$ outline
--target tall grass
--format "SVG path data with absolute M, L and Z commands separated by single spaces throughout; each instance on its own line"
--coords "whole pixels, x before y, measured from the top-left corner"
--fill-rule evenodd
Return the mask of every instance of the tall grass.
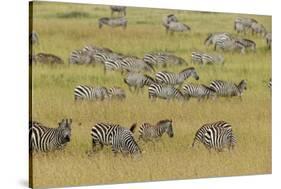
M 128 28 L 124 30 L 119 28 L 106 28 L 98 29 L 97 18 L 110 15 L 109 7 L 103 6 L 36 2 L 34 6 L 34 30 L 39 33 L 40 45 L 35 47 L 35 51 L 53 53 L 63 58 L 66 64 L 57 66 L 43 65 L 32 66 L 32 119 L 39 121 L 51 127 L 57 127 L 57 123 L 61 118 L 71 117 L 73 121 L 72 139 L 65 150 L 44 154 L 35 154 L 33 158 L 33 168 L 34 186 L 39 187 L 112 183 L 208 177 L 271 173 L 271 94 L 265 82 L 271 77 L 271 52 L 265 48 L 265 40 L 258 36 L 252 36 L 248 33 L 245 37 L 257 42 L 257 52 L 244 55 L 225 53 L 225 64 L 202 67 L 190 64 L 191 51 L 197 49 L 212 52 L 212 48 L 204 48 L 203 42 L 208 33 L 220 31 L 233 32 L 233 20 L 238 16 L 248 16 L 256 19 L 267 27 L 271 29 L 271 17 L 250 15 L 203 13 L 186 11 L 128 8 Z M 198 102 L 194 99 L 187 102 L 169 102 L 158 100 L 152 103 L 148 98 L 147 89 L 142 93 L 138 95 L 130 93 L 123 81 L 123 76 L 119 73 L 111 72 L 104 75 L 102 67 L 68 65 L 67 60 L 71 51 L 82 47 L 87 44 L 93 44 L 99 46 L 111 48 L 115 51 L 132 55 L 143 56 L 146 52 L 160 50 L 168 50 L 184 58 L 189 62 L 189 66 L 195 66 L 200 76 L 200 80 L 189 79 L 190 82 L 209 84 L 210 80 L 219 79 L 229 80 L 237 82 L 245 78 L 248 82 L 248 89 L 245 93 L 241 102 L 238 98 L 226 99 L 222 98 L 212 101 Z M 141 142 L 140 146 L 144 152 L 140 159 L 125 158 L 121 155 L 114 157 L 109 147 L 90 158 L 85 152 L 91 147 L 90 129 L 96 122 L 105 122 L 118 123 L 128 127 L 135 122 L 139 125 L 144 122 L 154 123 L 165 118 L 173 119 L 174 130 L 175 134 L 174 138 L 163 137 L 161 141 L 154 144 Z M 219 120 L 225 120 L 232 124 L 238 143 L 234 151 L 222 153 L 208 152 L 200 143 L 192 150 L 191 145 L 195 133 L 202 124 Z M 115 101 L 95 102 L 74 102 L 73 95 L 73 88 L 79 84 L 114 86 L 120 86 L 126 89 L 127 99 L 122 102 Z M 179 19 L 192 27 L 192 31 L 188 33 L 178 33 L 173 36 L 166 35 L 161 23 L 162 16 L 173 12 Z M 185 68 L 186 66 L 167 67 L 168 70 L 177 72 Z M 74 16 L 81 12 L 88 16 Z

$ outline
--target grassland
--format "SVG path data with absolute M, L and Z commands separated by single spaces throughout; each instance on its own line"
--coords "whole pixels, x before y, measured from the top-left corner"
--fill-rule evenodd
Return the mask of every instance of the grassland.
M 43 65 L 36 65 L 32 67 L 32 119 L 39 121 L 51 127 L 57 127 L 57 123 L 63 118 L 73 118 L 72 139 L 65 150 L 44 154 L 34 154 L 33 159 L 33 187 L 41 187 L 131 182 L 143 181 L 241 175 L 271 173 L 271 94 L 265 82 L 271 77 L 271 51 L 267 50 L 265 40 L 260 37 L 248 34 L 244 37 L 254 40 L 257 44 L 257 52 L 244 55 L 225 53 L 225 64 L 201 67 L 194 64 L 200 76 L 199 82 L 192 79 L 188 81 L 208 84 L 212 79 L 223 79 L 238 82 L 242 79 L 248 80 L 248 89 L 245 93 L 242 101 L 236 98 L 201 102 L 194 100 L 187 102 L 168 102 L 160 100 L 152 103 L 148 99 L 147 91 L 138 95 L 130 93 L 123 81 L 123 76 L 119 73 L 112 72 L 104 75 L 102 67 L 68 65 L 67 60 L 71 51 L 89 44 L 110 48 L 118 52 L 142 57 L 147 52 L 161 50 L 168 50 L 184 58 L 190 63 L 191 50 L 197 49 L 211 51 L 203 46 L 203 42 L 208 33 L 222 31 L 234 33 L 233 28 L 233 21 L 237 14 L 223 14 L 170 10 L 128 8 L 128 27 L 125 31 L 120 28 L 108 28 L 98 29 L 97 18 L 111 15 L 108 6 L 49 3 L 34 3 L 33 27 L 39 34 L 41 44 L 35 47 L 35 52 L 46 52 L 55 54 L 63 58 L 66 64 L 57 66 Z M 91 147 L 90 130 L 96 122 L 107 122 L 118 123 L 128 127 L 133 123 L 154 122 L 167 118 L 173 119 L 175 136 L 171 139 L 165 136 L 156 145 L 139 143 L 144 152 L 141 159 L 124 158 L 121 154 L 115 158 L 109 148 L 89 158 L 85 153 Z M 200 144 L 192 150 L 191 145 L 195 133 L 202 124 L 219 120 L 225 120 L 232 124 L 238 143 L 234 151 L 221 153 L 210 153 Z M 78 84 L 113 86 L 120 86 L 126 89 L 127 99 L 122 102 L 115 101 L 75 103 L 73 99 L 73 89 Z M 179 19 L 192 27 L 192 31 L 188 33 L 179 33 L 172 36 L 167 36 L 161 24 L 162 17 L 170 13 L 175 13 Z M 250 15 L 238 15 L 255 18 L 270 30 L 271 26 L 271 17 Z M 168 67 L 169 71 L 179 71 L 187 66 Z M 73 10 L 80 13 L 73 15 Z M 81 17 L 70 17 L 77 14 Z

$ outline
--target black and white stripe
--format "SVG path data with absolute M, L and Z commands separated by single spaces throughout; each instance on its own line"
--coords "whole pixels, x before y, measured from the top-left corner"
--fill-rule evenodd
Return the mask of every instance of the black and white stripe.
M 151 84 L 148 89 L 148 94 L 150 99 L 155 99 L 157 98 L 169 100 L 174 99 L 178 99 L 183 100 L 184 98 L 180 90 L 170 85 L 165 85 L 154 83 L 155 84 Z
M 232 38 L 230 33 L 224 32 L 221 32 L 217 33 L 211 33 L 207 35 L 209 36 L 205 39 L 204 44 L 205 46 L 209 46 L 213 44 L 217 44 L 215 43 L 219 40 L 222 41 L 227 40 L 231 40 Z
M 224 57 L 222 55 L 214 54 L 209 54 L 201 52 L 195 51 L 197 52 L 192 52 L 192 62 L 194 63 L 198 63 L 203 65 L 208 64 L 214 64 L 218 63 L 220 64 L 224 63 Z
M 109 98 L 109 96 L 107 88 L 103 87 L 95 87 L 84 85 L 79 85 L 75 87 L 74 92 L 74 99 L 77 100 L 103 100 Z
M 190 83 L 185 85 L 184 84 L 182 94 L 188 98 L 193 97 L 193 98 L 197 98 L 199 101 L 203 99 L 213 97 L 213 99 L 216 95 L 215 91 L 211 88 L 202 84 L 196 84 Z
M 81 50 L 75 50 L 73 51 L 72 51 L 69 57 L 69 64 L 90 64 L 92 62 L 92 58 L 91 58 L 90 54 L 85 51 Z
M 29 124 L 29 150 L 31 151 L 40 152 L 46 152 L 56 150 L 63 149 L 70 140 L 71 138 L 71 127 L 72 119 L 64 119 L 58 124 L 60 125 L 56 128 L 49 128 L 36 121 L 31 121 Z
M 217 40 L 214 47 L 215 50 L 220 49 L 224 51 L 228 51 L 233 52 L 237 51 L 241 53 L 242 54 L 244 54 L 246 49 L 246 48 L 242 42 L 238 40 L 232 39 L 228 40 L 230 39 L 219 39 L 221 40 Z
M 120 151 L 121 153 L 133 155 L 137 155 L 141 154 L 141 151 L 133 136 L 133 133 L 136 126 L 136 124 L 133 124 L 130 129 L 122 127 L 122 126 L 115 124 L 102 123 L 98 123 L 92 128 L 91 132 L 92 140 L 92 147 L 93 151 L 97 151 L 96 150 L 97 145 L 100 145 L 103 149 L 104 145 L 110 145 L 112 146 L 112 150 L 115 154 Z
M 110 99 L 124 100 L 126 98 L 126 94 L 125 90 L 120 87 L 112 87 L 107 90 L 108 91 L 108 95 Z
M 169 137 L 173 137 L 174 135 L 172 123 L 172 120 L 166 119 L 168 120 L 162 120 L 157 123 L 155 124 L 157 125 L 152 125 L 149 123 L 144 123 L 140 126 L 139 131 L 139 135 L 140 133 L 139 139 L 143 139 L 144 141 L 153 140 L 159 138 L 166 132 Z
M 222 151 L 226 146 L 229 150 L 233 149 L 236 143 L 236 138 L 233 133 L 232 126 L 228 123 L 224 121 L 219 121 L 217 122 L 216 122 L 205 124 L 200 128 L 198 130 L 195 135 L 192 145 L 193 148 L 196 142 L 196 141 L 200 142 L 209 150 L 214 149 L 218 151 Z
M 145 86 L 149 86 L 153 83 L 155 83 L 155 80 L 151 77 L 145 74 L 139 73 L 129 72 L 129 73 L 125 79 L 124 77 L 124 81 L 128 86 L 130 91 L 132 91 L 131 87 L 133 87 L 135 92 L 139 92 L 139 89 L 141 89 Z
M 199 78 L 199 76 L 196 71 L 194 67 L 189 67 L 191 68 L 187 68 L 178 73 L 174 73 L 166 71 L 163 71 L 156 73 L 156 82 L 163 84 L 170 85 L 181 85 L 185 80 L 191 76 L 195 78 L 197 81 Z
M 211 89 L 215 91 L 217 96 L 222 96 L 227 97 L 238 96 L 241 98 L 242 95 L 245 89 L 246 91 L 247 87 L 247 83 L 246 80 L 241 80 L 241 81 L 238 85 L 232 82 L 225 81 L 219 80 L 215 80 L 211 82 L 210 87 Z

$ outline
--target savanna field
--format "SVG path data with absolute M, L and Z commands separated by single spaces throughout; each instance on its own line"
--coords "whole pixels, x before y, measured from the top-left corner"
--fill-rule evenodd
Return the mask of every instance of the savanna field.
M 32 65 L 31 73 L 32 77 L 31 96 L 32 120 L 36 120 L 50 127 L 57 127 L 60 120 L 64 118 L 73 118 L 72 137 L 66 148 L 61 151 L 34 154 L 32 158 L 33 187 L 46 187 L 151 181 L 224 176 L 228 176 L 271 173 L 272 168 L 271 155 L 271 91 L 266 84 L 271 76 L 271 51 L 266 46 L 265 39 L 260 36 L 253 36 L 249 33 L 240 36 L 255 41 L 257 45 L 256 53 L 250 52 L 245 54 L 221 52 L 225 58 L 225 64 L 201 66 L 197 64 L 191 64 L 191 52 L 195 50 L 210 52 L 214 51 L 212 47 L 204 47 L 204 41 L 210 32 L 228 32 L 237 35 L 233 28 L 233 22 L 236 17 L 250 17 L 256 19 L 265 26 L 267 30 L 271 31 L 271 17 L 267 16 L 246 15 L 153 9 L 127 7 L 127 14 L 128 24 L 127 29 L 105 27 L 98 29 L 98 18 L 106 16 L 110 17 L 110 6 L 51 3 L 36 2 L 33 6 L 33 30 L 39 34 L 39 45 L 34 46 L 35 53 L 42 52 L 55 54 L 65 60 L 63 65 L 44 65 L 40 64 Z M 157 67 L 156 71 L 168 70 L 174 72 L 178 72 L 187 67 L 194 66 L 200 78 L 197 82 L 193 77 L 184 82 L 203 83 L 207 85 L 213 80 L 218 79 L 232 81 L 238 84 L 243 78 L 249 83 L 241 101 L 238 97 L 209 100 L 198 102 L 195 98 L 188 101 L 167 101 L 159 99 L 154 102 L 148 99 L 147 87 L 139 94 L 131 93 L 123 81 L 124 75 L 114 71 L 104 74 L 103 66 L 81 65 L 68 65 L 69 54 L 75 49 L 79 49 L 90 44 L 111 49 L 115 52 L 142 57 L 145 53 L 155 51 L 168 51 L 185 59 L 189 65 L 171 66 L 165 68 Z M 102 122 L 117 123 L 129 128 L 134 123 L 140 124 L 145 122 L 154 123 L 164 119 L 173 119 L 174 138 L 163 135 L 160 141 L 153 143 L 140 142 L 139 145 L 143 152 L 141 158 L 135 159 L 118 154 L 115 158 L 109 146 L 90 157 L 85 152 L 91 149 L 91 139 L 90 132 L 95 123 Z M 234 134 L 237 138 L 237 145 L 233 151 L 226 150 L 220 153 L 213 151 L 209 153 L 202 144 L 198 143 L 193 149 L 191 146 L 196 130 L 204 124 L 220 120 L 224 120 L 232 124 Z M 125 89 L 127 97 L 124 101 L 112 100 L 113 101 L 74 102 L 73 89 L 80 84 L 111 87 L 118 86 Z M 191 27 L 191 32 L 167 35 L 162 24 L 162 18 L 169 14 L 175 14 L 180 21 L 187 24 Z M 156 73 L 147 73 L 154 77 Z M 72 12 L 80 12 L 78 16 Z M 134 136 L 138 138 L 138 131 Z

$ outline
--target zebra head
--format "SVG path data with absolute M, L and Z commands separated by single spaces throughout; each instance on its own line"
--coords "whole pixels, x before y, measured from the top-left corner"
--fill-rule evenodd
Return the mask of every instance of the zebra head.
M 199 80 L 199 76 L 196 71 L 194 67 L 189 67 L 191 68 L 187 68 L 183 70 L 179 73 L 181 76 L 182 74 L 185 79 L 191 76 L 197 80 Z
M 238 88 L 241 94 L 239 95 L 242 95 L 243 91 L 247 89 L 247 81 L 245 80 L 240 80 L 242 81 L 238 84 Z
M 63 119 L 60 123 L 59 121 L 59 126 L 58 128 L 60 132 L 59 139 L 60 140 L 62 144 L 64 144 L 70 141 L 71 135 L 71 127 L 72 119 Z

